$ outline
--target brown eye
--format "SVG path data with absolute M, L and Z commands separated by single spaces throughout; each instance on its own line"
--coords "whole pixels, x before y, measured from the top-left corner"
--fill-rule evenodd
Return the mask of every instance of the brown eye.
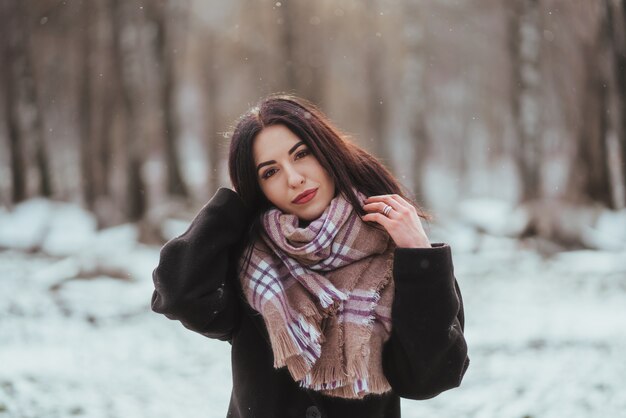
M 263 173 L 262 178 L 267 179 L 265 178 L 269 178 L 272 175 L 274 174 L 269 174 L 274 171 L 276 170 L 272 168 L 273 169 L 269 169 Z
M 309 151 L 307 150 L 303 150 L 299 152 L 296 155 L 297 158 L 301 158 L 309 154 Z

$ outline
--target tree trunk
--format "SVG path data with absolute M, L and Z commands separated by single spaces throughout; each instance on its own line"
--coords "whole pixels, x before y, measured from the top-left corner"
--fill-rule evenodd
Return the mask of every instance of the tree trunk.
M 621 108 L 621 118 L 622 126 L 620 139 L 622 154 L 622 164 L 623 184 L 626 190 L 626 0 L 622 0 L 620 7 L 621 11 L 621 16 L 619 16 L 621 29 L 621 33 L 619 45 L 619 51 L 616 47 L 615 51 L 616 55 L 616 73 L 618 77 L 618 83 L 619 89 L 618 94 L 620 98 Z
M 510 3 L 508 28 L 509 32 L 509 47 L 511 71 L 511 107 L 515 132 L 518 145 L 515 156 L 522 187 L 520 202 L 525 202 L 537 199 L 541 196 L 541 174 L 540 170 L 542 161 L 540 126 L 541 103 L 539 95 L 540 73 L 540 44 L 541 40 L 539 7 L 538 0 L 523 0 Z
M 222 160 L 220 144 L 221 142 L 217 132 L 219 120 L 217 101 L 219 94 L 218 90 L 219 82 L 219 70 L 215 61 L 217 43 L 215 39 L 217 35 L 213 32 L 209 32 L 205 39 L 205 50 L 202 81 L 205 93 L 206 122 L 204 127 L 207 147 L 207 159 L 208 163 L 207 172 L 208 176 L 207 181 L 209 195 L 213 195 L 220 185 L 220 163 Z
M 122 4 L 121 0 L 110 0 L 113 34 L 114 71 L 116 72 L 116 79 L 120 82 L 119 91 L 121 96 L 124 115 L 124 143 L 126 147 L 126 169 L 127 181 L 126 188 L 127 216 L 129 221 L 138 221 L 142 219 L 146 210 L 145 183 L 141 174 L 141 168 L 143 163 L 141 141 L 137 124 L 137 114 L 133 94 L 137 89 L 137 83 L 133 75 L 133 66 L 137 65 L 135 53 L 128 44 L 131 38 L 127 31 L 128 7 L 127 3 Z M 128 35 L 122 43 L 123 36 Z
M 4 99 L 5 121 L 7 128 L 7 135 L 9 140 L 11 173 L 12 193 L 11 202 L 16 203 L 25 200 L 27 195 L 26 186 L 26 181 L 27 173 L 24 159 L 23 138 L 19 128 L 19 119 L 17 113 L 17 107 L 14 80 L 11 75 L 13 66 L 7 65 L 2 72 L 2 76 L 4 88 Z M 3 55 L 7 63 L 11 54 L 4 53 Z
M 112 149 L 111 144 L 112 140 L 113 110 L 115 100 L 114 89 L 109 91 L 104 84 L 102 88 L 101 121 L 99 125 L 100 129 L 98 130 L 96 156 L 98 163 L 99 170 L 96 178 L 97 184 L 97 190 L 100 191 L 99 196 L 111 196 L 110 180 Z
M 156 3 L 152 9 L 152 19 L 156 27 L 154 43 L 159 75 L 161 108 L 163 112 L 163 135 L 165 146 L 165 153 L 167 172 L 167 192 L 171 195 L 187 198 L 190 194 L 181 174 L 180 161 L 178 150 L 179 130 L 178 118 L 176 110 L 176 71 L 175 64 L 177 58 L 171 54 L 174 48 L 173 35 L 173 28 L 168 18 L 170 14 L 167 0 Z
M 39 177 L 39 194 L 46 197 L 52 197 L 52 186 L 48 155 L 44 135 L 43 111 L 39 98 L 38 85 L 30 41 L 31 30 L 28 17 L 28 13 L 24 8 L 29 4 L 14 0 L 8 0 L 14 2 L 14 13 L 13 18 L 17 20 L 15 35 L 16 45 L 16 53 L 14 57 L 14 67 L 17 86 L 18 103 L 24 105 L 20 115 L 24 116 L 22 122 L 26 140 L 30 139 L 33 143 L 35 164 L 36 171 Z
M 99 77 L 94 80 L 97 87 L 99 111 L 97 113 L 99 117 L 95 137 L 96 143 L 95 150 L 98 168 L 96 178 L 98 193 L 104 203 L 112 199 L 113 195 L 111 187 L 111 168 L 114 150 L 113 126 L 114 122 L 114 112 L 120 84 L 115 69 L 115 40 L 112 10 L 109 3 L 104 5 L 108 6 L 100 9 L 102 25 L 107 28 L 102 32 L 106 32 L 106 42 L 98 37 L 99 52 L 97 65 L 102 67 L 107 75 L 103 77 Z
M 622 0 L 621 3 L 609 0 L 605 0 L 605 7 L 607 15 L 607 29 L 610 40 L 611 57 L 613 66 L 613 73 L 616 87 L 614 91 L 615 95 L 615 100 L 617 108 L 615 118 L 616 119 L 615 128 L 617 132 L 618 141 L 621 151 L 621 158 L 622 190 L 626 191 L 626 0 Z
M 283 67 L 285 70 L 286 90 L 298 90 L 298 81 L 296 73 L 296 59 L 294 50 L 295 48 L 295 37 L 294 30 L 295 20 L 293 5 L 295 5 L 288 1 L 283 1 L 279 9 L 283 24 L 279 25 L 280 35 L 280 41 L 279 50 L 281 51 L 284 61 Z
M 297 85 L 299 93 L 314 103 L 322 107 L 324 106 L 324 85 L 327 76 L 324 71 L 327 67 L 325 60 L 327 56 L 326 50 L 326 39 L 327 34 L 320 29 L 320 25 L 313 25 L 309 36 L 297 38 L 298 42 L 296 48 L 299 73 L 297 75 Z M 310 2 L 299 4 L 298 10 L 300 13 L 295 15 L 296 20 L 301 15 L 307 16 L 308 15 L 313 16 L 317 15 L 321 6 L 318 2 Z M 287 1 L 280 4 L 288 3 Z
M 585 122 L 581 123 L 578 137 L 575 158 L 570 171 L 568 191 L 571 198 L 584 203 L 595 202 L 610 208 L 615 207 L 612 193 L 607 141 L 610 127 L 610 122 L 607 111 L 610 107 L 608 87 L 611 83 L 609 74 L 610 70 L 610 40 L 607 28 L 607 16 L 605 9 L 601 15 L 601 20 L 598 25 L 598 33 L 594 42 L 590 45 L 585 45 L 583 49 L 584 75 L 584 83 L 582 87 L 581 116 Z
M 15 2 L 0 2 L 0 36 L 2 59 L 5 64 L 0 66 L 0 75 L 2 79 L 3 92 L 2 92 L 5 121 L 9 143 L 10 153 L 12 195 L 11 199 L 12 203 L 18 203 L 26 199 L 27 195 L 26 185 L 27 181 L 27 173 L 24 155 L 23 137 L 21 132 L 18 111 L 18 95 L 16 90 L 17 86 L 15 68 L 19 51 L 19 32 L 14 18 L 15 14 Z
M 384 61 L 384 48 L 382 44 L 382 39 L 376 35 L 378 27 L 377 22 L 378 14 L 370 11 L 379 10 L 376 6 L 376 0 L 368 0 L 367 5 L 368 12 L 366 15 L 367 26 L 365 48 L 365 60 L 366 82 L 368 86 L 366 104 L 366 112 L 369 123 L 368 135 L 373 145 L 374 152 L 377 156 L 388 168 L 392 169 L 392 162 L 390 150 L 388 148 L 389 141 L 386 137 L 389 101 L 385 98 L 384 80 L 385 76 Z
M 91 1 L 85 1 L 81 3 L 81 24 L 83 28 L 83 32 L 80 38 L 81 68 L 79 84 L 79 121 L 81 168 L 82 173 L 81 184 L 82 192 L 86 207 L 94 213 L 96 196 L 96 188 L 94 172 L 94 164 L 97 159 L 97 155 L 94 151 L 94 137 L 92 129 L 92 104 L 93 98 L 91 73 L 92 75 L 91 54 L 93 46 L 92 33 L 94 23 L 92 19 L 93 9 Z
M 423 185 L 426 162 L 430 151 L 428 134 L 425 121 L 425 113 L 426 107 L 425 100 L 424 77 L 424 24 L 421 17 L 423 10 L 419 3 L 409 0 L 404 1 L 404 29 L 406 49 L 404 64 L 402 85 L 406 100 L 403 107 L 407 112 L 410 145 L 412 152 L 412 169 L 411 173 L 414 193 L 417 200 L 421 202 L 425 201 Z

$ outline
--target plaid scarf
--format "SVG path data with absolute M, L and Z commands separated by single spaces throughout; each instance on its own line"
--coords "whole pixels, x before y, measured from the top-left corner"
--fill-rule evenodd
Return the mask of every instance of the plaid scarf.
M 362 221 L 350 203 L 342 194 L 338 194 L 319 218 L 303 228 L 299 227 L 297 216 L 285 213 L 274 207 L 262 214 L 263 230 L 261 237 L 255 244 L 245 273 L 240 275 L 246 299 L 254 309 L 261 313 L 267 327 L 273 352 L 275 369 L 286 366 L 292 377 L 303 387 L 320 391 L 328 395 L 346 398 L 361 398 L 370 393 L 384 393 L 391 389 L 382 371 L 382 347 L 391 332 L 391 310 L 394 288 L 392 278 L 393 252 L 395 245 L 387 232 L 369 225 Z M 362 204 L 366 196 L 355 190 Z M 242 255 L 239 266 L 241 271 L 244 267 Z

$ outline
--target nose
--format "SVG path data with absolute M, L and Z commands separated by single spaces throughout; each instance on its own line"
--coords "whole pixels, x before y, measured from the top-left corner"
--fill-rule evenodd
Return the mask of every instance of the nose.
M 289 187 L 293 188 L 297 188 L 300 185 L 304 183 L 305 179 L 305 177 L 293 167 L 285 167 L 285 171 L 287 175 L 287 180 Z

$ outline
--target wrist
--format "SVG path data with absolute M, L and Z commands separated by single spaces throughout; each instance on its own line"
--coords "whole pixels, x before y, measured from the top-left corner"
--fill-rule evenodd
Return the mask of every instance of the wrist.
M 422 237 L 417 239 L 410 242 L 406 243 L 403 245 L 398 245 L 398 247 L 403 248 L 430 248 L 432 247 L 427 237 Z

